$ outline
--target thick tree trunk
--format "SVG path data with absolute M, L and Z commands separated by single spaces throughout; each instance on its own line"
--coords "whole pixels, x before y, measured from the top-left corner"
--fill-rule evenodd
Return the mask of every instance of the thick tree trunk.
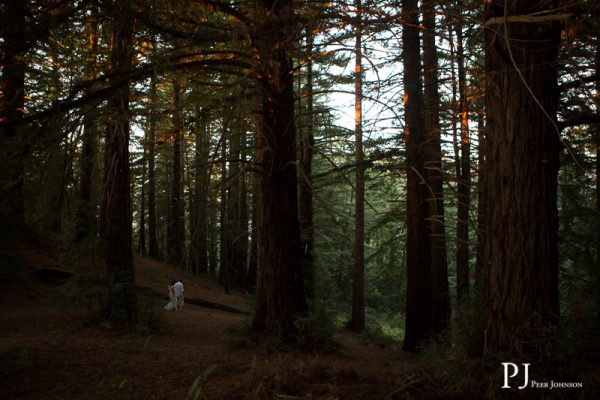
M 450 314 L 450 299 L 448 283 L 448 271 L 446 245 L 444 201 L 441 144 L 441 129 L 439 123 L 439 115 L 440 99 L 438 91 L 438 59 L 435 41 L 436 34 L 435 11 L 435 5 L 433 0 L 426 0 L 422 2 L 424 32 L 423 37 L 424 93 L 426 139 L 424 145 L 424 152 L 426 157 L 425 166 L 428 185 L 430 189 L 429 198 L 429 230 L 431 245 L 431 273 L 433 297 L 432 312 L 432 326 L 434 334 L 439 333 L 449 326 Z
M 365 283 L 364 274 L 364 197 L 365 175 L 363 158 L 362 115 L 362 11 L 362 5 L 361 0 L 355 0 L 356 11 L 355 42 L 355 156 L 356 163 L 355 180 L 355 231 L 353 252 L 354 260 L 353 286 L 352 297 L 352 314 L 348 326 L 354 332 L 359 333 L 363 331 L 365 326 L 364 293 L 364 287 Z
M 105 146 L 106 157 L 104 202 L 106 206 L 105 215 L 106 265 L 110 287 L 108 301 L 105 309 L 107 318 L 117 325 L 133 326 L 136 322 L 135 279 L 132 246 L 132 216 L 130 190 L 129 133 L 129 83 L 120 86 L 108 100 L 108 111 L 111 118 L 107 120 L 107 132 Z M 112 4 L 113 20 L 113 31 L 111 57 L 112 72 L 117 76 L 128 73 L 132 69 L 133 46 L 133 23 L 128 7 L 116 1 Z M 121 78 L 111 78 L 116 81 Z
M 428 227 L 429 207 L 427 200 L 430 196 L 429 190 L 423 182 L 426 176 L 423 157 L 424 123 L 422 114 L 423 104 L 421 76 L 419 28 L 417 0 L 403 0 L 402 16 L 405 23 L 402 34 L 404 58 L 404 81 L 405 127 L 407 190 L 406 200 L 407 214 L 407 237 L 406 252 L 407 286 L 404 351 L 418 351 L 419 342 L 428 337 L 432 332 L 432 320 L 431 316 L 432 306 L 431 246 Z
M 297 328 L 294 323 L 296 319 L 305 315 L 308 309 L 304 290 L 299 218 L 298 213 L 296 158 L 296 139 L 294 109 L 292 62 L 290 55 L 293 47 L 294 21 L 293 1 L 289 0 L 275 2 L 264 0 L 258 2 L 254 20 L 255 24 L 252 39 L 256 54 L 255 61 L 257 88 L 262 97 L 262 108 L 255 133 L 256 163 L 260 171 L 257 175 L 257 204 L 260 282 L 264 295 L 264 303 L 259 301 L 254 326 L 264 326 L 268 333 L 280 335 L 282 341 L 293 341 Z
M 456 26 L 458 77 L 459 96 L 460 132 L 461 141 L 460 148 L 461 152 L 459 174 L 457 178 L 458 185 L 457 190 L 457 243 L 456 258 L 457 280 L 457 301 L 461 302 L 469 291 L 469 229 L 468 222 L 469 216 L 471 175 L 470 168 L 470 140 L 468 123 L 468 103 L 466 91 L 466 74 L 464 62 L 463 30 L 461 18 L 459 14 L 458 22 Z
M 173 146 L 171 190 L 169 209 L 168 250 L 168 257 L 171 264 L 177 266 L 182 262 L 185 231 L 184 206 L 183 183 L 184 174 L 183 167 L 183 123 L 181 105 L 181 83 L 179 78 L 175 78 L 173 83 L 174 97 L 173 126 Z
M 20 121 L 23 116 L 25 93 L 25 72 L 26 68 L 25 55 L 27 48 L 27 39 L 26 30 L 28 26 L 25 17 L 29 1 L 8 1 L 4 7 L 3 14 L 4 34 L 2 48 L 4 52 L 3 56 L 1 84 L 2 94 L 0 98 L 0 122 L 4 124 L 0 128 L 0 165 L 2 172 L 0 176 L 0 217 L 10 226 L 22 226 L 25 222 L 25 216 L 23 192 L 25 161 L 26 156 L 29 152 L 24 128 Z
M 486 3 L 486 110 L 488 114 L 486 134 L 486 193 L 489 199 L 486 212 L 486 233 L 485 266 L 490 269 L 487 278 L 487 325 L 485 341 L 485 354 L 492 355 L 498 352 L 539 353 L 547 344 L 548 325 L 555 324 L 559 308 L 558 285 L 558 243 L 557 180 L 560 144 L 556 120 L 558 96 L 557 81 L 558 51 L 561 29 L 560 22 L 523 23 L 509 20 L 511 16 L 548 12 L 557 8 L 559 2 L 523 2 L 495 0 Z
M 307 44 L 306 53 L 310 58 L 307 63 L 306 88 L 306 115 L 307 113 L 306 125 L 302 132 L 302 138 L 301 157 L 300 161 L 301 169 L 299 176 L 299 215 L 301 227 L 301 233 L 302 245 L 304 253 L 303 261 L 304 277 L 307 296 L 310 299 L 314 298 L 315 293 L 314 246 L 313 208 L 312 179 L 312 166 L 314 142 L 314 122 L 313 79 L 314 81 L 312 56 L 313 48 L 313 35 L 311 31 L 312 27 L 307 27 Z

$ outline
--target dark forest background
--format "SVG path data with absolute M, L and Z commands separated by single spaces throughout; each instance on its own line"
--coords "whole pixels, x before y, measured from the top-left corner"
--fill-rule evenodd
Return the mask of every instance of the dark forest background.
M 13 246 L 31 231 L 58 237 L 76 262 L 102 259 L 101 280 L 107 294 L 100 308 L 103 319 L 128 330 L 138 323 L 133 254 L 140 253 L 219 283 L 227 293 L 250 293 L 255 301 L 252 330 L 285 345 L 298 344 L 307 335 L 323 335 L 323 326 L 401 341 L 405 351 L 420 353 L 442 368 L 479 368 L 488 361 L 497 374 L 500 361 L 547 364 L 546 376 L 563 381 L 583 381 L 600 361 L 597 333 L 600 328 L 600 12 L 597 1 L 395 1 L 375 2 L 155 0 L 101 1 L 22 0 L 0 4 L 1 95 L 0 100 L 0 220 L 2 276 L 9 281 L 23 269 Z M 340 123 L 341 108 L 353 114 L 354 128 Z M 339 105 L 341 93 L 354 104 Z

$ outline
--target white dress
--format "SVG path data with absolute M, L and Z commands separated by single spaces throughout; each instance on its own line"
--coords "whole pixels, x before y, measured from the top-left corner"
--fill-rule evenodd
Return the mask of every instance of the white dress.
M 175 294 L 173 288 L 173 286 L 169 286 L 169 297 L 170 301 L 169 302 L 164 308 L 169 311 L 176 310 L 176 306 L 177 304 Z

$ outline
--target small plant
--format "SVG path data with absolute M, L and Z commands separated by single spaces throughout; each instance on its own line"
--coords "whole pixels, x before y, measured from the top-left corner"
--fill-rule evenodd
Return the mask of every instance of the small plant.
M 209 377 L 213 374 L 216 369 L 216 364 L 213 364 L 205 369 L 204 372 L 195 379 L 188 393 L 188 398 L 191 400 L 199 400 L 201 395 L 203 399 L 207 397 L 203 393 L 203 386 Z

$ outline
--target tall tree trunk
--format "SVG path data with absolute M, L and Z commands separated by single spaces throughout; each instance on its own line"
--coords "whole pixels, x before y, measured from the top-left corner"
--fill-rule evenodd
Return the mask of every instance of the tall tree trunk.
M 483 293 L 485 278 L 485 270 L 484 259 L 486 231 L 485 220 L 485 215 L 487 204 L 487 198 L 485 190 L 485 170 L 486 156 L 485 145 L 486 141 L 485 128 L 485 116 L 483 111 L 478 114 L 478 138 L 479 142 L 478 147 L 478 168 L 479 172 L 478 177 L 478 194 L 477 237 L 477 254 L 475 270 L 475 288 L 478 293 Z
M 402 34 L 404 58 L 404 81 L 405 128 L 407 188 L 406 200 L 407 216 L 407 239 L 406 250 L 407 288 L 404 351 L 418 351 L 419 343 L 432 333 L 432 320 L 431 316 L 432 306 L 431 248 L 428 227 L 429 207 L 427 199 L 431 196 L 424 181 L 426 175 L 423 157 L 424 122 L 421 112 L 423 104 L 421 77 L 419 28 L 417 0 L 403 0 L 402 16 L 405 23 Z
M 173 126 L 173 155 L 172 160 L 173 166 L 171 183 L 172 181 L 169 210 L 168 249 L 168 254 L 169 262 L 173 265 L 179 265 L 182 261 L 185 230 L 184 207 L 183 182 L 184 175 L 183 166 L 183 123 L 181 105 L 181 85 L 180 78 L 175 78 L 173 83 L 174 97 Z
M 3 55 L 1 85 L 2 93 L 0 97 L 0 125 L 0 165 L 2 172 L 0 176 L 0 215 L 9 226 L 22 226 L 25 222 L 25 216 L 23 192 L 25 158 L 29 151 L 25 135 L 25 130 L 20 121 L 22 119 L 25 101 L 25 80 L 27 41 L 26 31 L 28 25 L 25 17 L 29 1 L 8 1 L 4 6 L 3 31 Z
M 227 225 L 228 218 L 227 213 L 227 205 L 228 201 L 227 184 L 227 129 L 228 122 L 224 117 L 223 122 L 221 142 L 221 169 L 220 202 L 220 258 L 219 281 L 224 288 L 226 293 L 229 293 L 230 279 L 230 275 L 229 246 L 230 248 L 229 231 Z
M 228 138 L 230 145 L 230 155 L 231 159 L 227 182 L 228 193 L 227 202 L 227 221 L 226 226 L 227 230 L 226 234 L 228 238 L 227 257 L 228 262 L 230 283 L 233 288 L 240 290 L 245 290 L 246 270 L 245 260 L 247 259 L 243 253 L 243 238 L 246 234 L 247 228 L 243 229 L 242 203 L 245 203 L 245 193 L 242 193 L 243 186 L 242 182 L 244 178 L 241 173 L 241 168 L 239 160 L 241 159 L 242 125 L 236 117 L 230 137 Z
M 143 146 L 142 166 L 141 187 L 140 199 L 139 234 L 139 240 L 138 245 L 139 249 L 139 253 L 143 255 L 146 254 L 146 181 L 146 177 L 147 173 L 146 168 L 147 159 L 147 154 L 146 143 Z
M 106 265 L 110 287 L 108 300 L 105 310 L 107 316 L 114 324 L 132 326 L 136 323 L 135 278 L 132 247 L 132 218 L 130 186 L 129 139 L 129 81 L 123 82 L 121 76 L 128 74 L 132 67 L 133 51 L 133 20 L 128 6 L 116 0 L 111 6 L 113 18 L 113 28 L 111 62 L 113 76 L 108 83 L 118 87 L 108 101 L 108 112 L 112 117 L 108 120 L 105 147 L 106 158 L 104 202 L 106 206 L 105 215 Z
M 468 225 L 470 201 L 470 187 L 471 183 L 470 160 L 470 140 L 468 122 L 468 102 L 466 90 L 466 73 L 464 63 L 464 55 L 462 17 L 460 14 L 457 19 L 456 31 L 457 45 L 458 81 L 459 93 L 460 131 L 461 140 L 460 150 L 461 152 L 459 174 L 457 178 L 458 185 L 457 190 L 457 243 L 456 258 L 457 280 L 457 301 L 460 303 L 469 291 L 469 229 Z
M 600 288 L 600 123 L 597 123 L 594 128 L 596 149 L 595 160 L 595 178 L 596 190 L 595 194 L 596 198 L 596 212 L 595 227 L 596 233 L 595 237 L 596 243 L 596 263 L 595 268 L 596 284 L 596 288 Z M 600 36 L 596 36 L 596 73 L 600 75 Z M 600 327 L 600 293 L 596 292 L 596 314 L 595 318 L 597 326 Z M 598 110 L 600 107 L 600 82 L 596 82 L 596 97 L 595 102 Z
M 238 234 L 236 239 L 236 243 L 238 247 L 239 259 L 239 268 L 241 272 L 241 285 L 240 290 L 245 291 L 248 286 L 248 270 L 248 209 L 247 176 L 245 172 L 246 168 L 246 130 L 243 126 L 239 136 L 240 162 L 240 168 L 238 184 L 238 194 L 237 213 L 238 217 L 237 226 L 237 230 Z
M 201 274 L 205 275 L 208 271 L 208 234 L 207 230 L 208 220 L 208 200 L 210 177 L 212 164 L 208 165 L 209 144 L 210 140 L 208 135 L 210 131 L 206 117 L 201 117 L 200 126 L 196 128 L 195 165 L 195 172 L 194 211 L 195 220 L 192 226 L 191 252 L 192 260 L 192 270 L 195 275 Z
M 312 57 L 314 40 L 311 26 L 309 26 L 306 33 L 307 37 L 306 51 L 308 59 L 307 65 L 306 86 L 305 90 L 306 96 L 306 125 L 302 131 L 302 136 L 301 159 L 300 161 L 301 169 L 299 177 L 299 200 L 302 247 L 304 252 L 303 263 L 305 285 L 307 293 L 307 297 L 310 299 L 314 298 L 315 292 L 314 247 L 314 239 L 313 214 L 314 210 L 312 189 L 313 185 L 312 178 L 312 166 L 314 142 L 314 116 L 313 83 L 314 78 L 313 71 L 313 62 Z
M 248 289 L 251 293 L 255 293 L 257 289 L 258 271 L 258 228 L 256 208 L 256 178 L 253 174 L 252 179 L 252 224 L 250 246 L 251 246 L 250 251 L 248 269 Z
M 209 254 L 208 258 L 209 264 L 208 271 L 208 275 L 213 278 L 217 277 L 218 256 L 217 239 L 217 228 L 216 230 L 217 221 L 216 195 L 210 192 L 209 192 L 209 203 L 208 207 L 209 213 Z
M 156 198 L 156 172 L 155 168 L 156 150 L 156 115 L 157 83 L 156 73 L 154 70 L 151 76 L 150 89 L 149 110 L 148 125 L 146 130 L 148 157 L 148 241 L 149 247 L 148 255 L 155 259 L 159 258 L 159 251 L 157 231 L 157 218 L 156 213 L 157 209 Z
M 297 328 L 294 323 L 296 319 L 306 314 L 308 309 L 304 288 L 302 264 L 302 254 L 298 211 L 296 159 L 296 135 L 295 128 L 292 62 L 290 55 L 294 45 L 293 41 L 295 24 L 292 0 L 275 1 L 263 0 L 258 2 L 255 12 L 252 39 L 257 57 L 254 57 L 257 88 L 262 98 L 262 109 L 259 115 L 258 128 L 255 132 L 256 164 L 262 170 L 257 175 L 257 202 L 260 284 L 264 293 L 264 303 L 259 301 L 254 326 L 264 326 L 268 333 L 280 335 L 282 341 L 293 341 Z
M 364 196 L 365 176 L 363 157 L 362 116 L 362 7 L 361 0 L 355 0 L 356 11 L 355 34 L 355 158 L 356 162 L 355 181 L 355 232 L 353 253 L 354 259 L 354 266 L 352 300 L 352 314 L 349 323 L 349 328 L 354 332 L 360 333 L 364 330 L 365 324 L 364 297 Z
M 435 40 L 436 34 L 435 11 L 435 0 L 424 0 L 422 3 L 424 31 L 423 36 L 424 97 L 426 139 L 424 144 L 425 162 L 425 170 L 430 191 L 428 199 L 429 205 L 429 228 L 431 248 L 431 272 L 433 299 L 432 310 L 432 326 L 434 335 L 439 333 L 448 327 L 450 316 L 450 299 L 448 283 L 448 271 L 446 245 L 444 200 L 441 143 L 441 130 L 439 122 L 439 115 L 440 99 L 438 91 L 438 59 Z
M 542 350 L 548 343 L 544 341 L 549 325 L 555 324 L 559 309 L 558 282 L 558 236 L 557 183 L 560 143 L 556 120 L 558 98 L 557 75 L 561 22 L 547 21 L 526 23 L 509 20 L 512 16 L 539 15 L 555 10 L 559 2 L 524 2 L 493 0 L 486 3 L 486 52 L 485 59 L 486 81 L 486 110 L 488 114 L 486 134 L 486 193 L 489 199 L 486 212 L 486 232 L 485 265 L 489 270 L 487 278 L 487 325 L 485 343 L 485 354 L 492 355 L 502 351 L 534 354 Z
M 75 242 L 79 242 L 85 238 L 92 236 L 96 228 L 96 216 L 94 204 L 92 197 L 93 184 L 97 161 L 98 134 L 97 121 L 98 112 L 95 107 L 90 107 L 86 112 L 83 119 L 83 132 L 81 156 L 80 162 L 79 193 L 79 197 L 77 207 L 77 217 L 75 237 Z M 91 80 L 96 78 L 97 49 L 97 30 L 96 21 L 93 20 L 88 23 L 88 36 L 89 47 L 86 61 L 85 72 L 85 76 L 86 80 Z M 96 16 L 97 11 L 93 8 L 92 13 L 92 19 Z M 87 93 L 91 92 L 90 88 Z

